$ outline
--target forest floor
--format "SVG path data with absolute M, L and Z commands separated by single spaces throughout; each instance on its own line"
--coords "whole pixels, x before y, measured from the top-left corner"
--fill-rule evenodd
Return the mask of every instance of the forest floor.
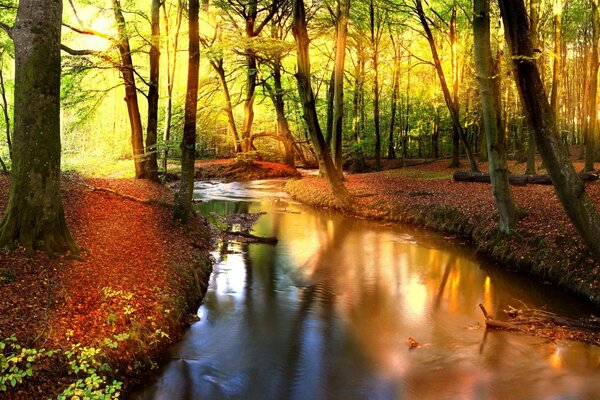
M 160 204 L 173 201 L 173 193 L 162 185 L 131 179 L 84 179 L 70 172 L 63 180 L 62 193 L 68 225 L 76 241 L 83 249 L 80 260 L 67 257 L 50 258 L 41 252 L 29 256 L 20 248 L 0 252 L 0 361 L 16 367 L 0 376 L 0 398 L 17 399 L 54 398 L 66 388 L 67 398 L 87 398 L 93 393 L 126 392 L 136 380 L 157 365 L 166 348 L 180 336 L 190 312 L 194 312 L 205 289 L 211 267 L 207 227 L 199 219 L 186 228 L 172 223 L 171 209 L 157 204 L 146 204 L 94 188 L 107 188 L 136 198 L 157 200 Z M 3 174 L 0 178 L 0 212 L 6 207 L 9 178 Z M 40 348 L 57 351 L 50 356 Z M 127 379 L 124 387 L 115 381 Z M 1 390 L 4 384 L 9 388 L 6 392 Z
M 552 186 L 537 185 L 517 186 L 512 187 L 518 209 L 519 219 L 514 233 L 506 238 L 497 232 L 497 216 L 490 183 L 453 182 L 452 175 L 455 170 L 468 170 L 468 165 L 463 159 L 463 168 L 448 169 L 449 159 L 398 168 L 371 173 L 346 175 L 346 184 L 355 202 L 351 209 L 343 212 L 362 218 L 413 224 L 470 238 L 478 251 L 505 265 L 510 269 L 519 270 L 538 276 L 542 281 L 551 283 L 591 300 L 596 306 L 600 306 L 600 260 L 594 259 L 582 242 L 558 200 Z M 290 180 L 285 188 L 297 200 L 316 207 L 337 209 L 343 211 L 330 193 L 324 180 L 316 177 L 306 177 L 299 180 Z M 600 181 L 586 183 L 586 189 L 593 200 L 600 208 Z M 508 165 L 512 174 L 522 174 L 526 165 L 512 162 Z M 487 171 L 488 163 L 479 163 L 479 169 Z M 584 166 L 575 162 L 578 171 Z

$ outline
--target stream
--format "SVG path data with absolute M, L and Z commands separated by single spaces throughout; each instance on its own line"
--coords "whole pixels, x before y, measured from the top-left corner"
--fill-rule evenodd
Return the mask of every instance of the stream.
M 356 219 L 303 206 L 286 197 L 281 179 L 240 183 L 197 182 L 195 196 L 203 201 L 197 207 L 204 213 L 263 213 L 251 233 L 261 236 L 277 236 L 277 245 L 230 242 L 219 243 L 213 253 L 216 262 L 204 302 L 198 311 L 199 320 L 170 351 L 170 361 L 162 367 L 156 379 L 132 395 L 132 399 L 572 399 L 600 399 L 600 347 L 565 341 L 552 341 L 509 332 L 485 330 L 479 302 L 493 315 L 501 318 L 507 306 L 543 308 L 567 317 L 588 316 L 595 311 L 589 304 L 531 278 L 499 268 L 476 256 L 467 243 L 435 233 L 405 226 Z M 408 337 L 414 338 L 421 346 L 409 350 Z

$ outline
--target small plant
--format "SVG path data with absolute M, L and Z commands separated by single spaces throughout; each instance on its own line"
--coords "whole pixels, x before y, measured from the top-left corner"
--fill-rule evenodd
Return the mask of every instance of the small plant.
M 57 398 L 58 400 L 75 399 L 96 399 L 101 400 L 119 398 L 122 386 L 122 382 L 115 380 L 110 382 L 107 375 L 111 372 L 111 368 L 108 364 L 101 361 L 104 351 L 102 348 L 91 347 L 74 344 L 71 349 L 65 352 L 70 370 L 68 373 L 83 377 L 74 382 L 61 393 Z M 114 349 L 118 347 L 119 343 L 129 339 L 129 334 L 117 334 L 109 338 L 104 338 L 103 343 L 106 348 Z
M 8 390 L 8 385 L 14 387 L 18 384 L 23 383 L 24 379 L 33 375 L 35 363 L 41 359 L 53 356 L 58 351 L 54 350 L 50 350 L 30 348 L 25 348 L 18 344 L 16 336 L 13 335 L 0 341 L 0 392 Z

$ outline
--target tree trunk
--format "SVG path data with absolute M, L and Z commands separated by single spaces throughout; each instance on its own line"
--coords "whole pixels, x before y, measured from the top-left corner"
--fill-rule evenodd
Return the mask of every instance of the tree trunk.
M 14 157 L 8 203 L 4 217 L 0 223 L 0 247 L 16 241 L 28 250 L 42 249 L 49 253 L 68 251 L 75 253 L 79 251 L 66 225 L 60 190 L 60 163 L 61 153 L 60 130 L 60 93 L 61 59 L 60 53 L 62 10 L 62 0 L 20 0 L 13 35 L 15 47 L 15 75 L 14 138 L 13 145 Z
M 372 47 L 372 61 L 374 77 L 373 78 L 373 92 L 374 96 L 373 101 L 373 105 L 375 137 L 375 170 L 381 170 L 381 144 L 380 121 L 379 98 L 379 34 L 377 31 L 375 24 L 375 9 L 374 0 L 370 0 L 369 6 L 370 14 L 371 45 Z
M 399 94 L 400 65 L 400 51 L 395 42 L 393 35 L 389 35 L 392 42 L 394 53 L 394 62 L 392 82 L 392 88 L 391 111 L 389 132 L 388 141 L 388 159 L 396 159 L 395 148 L 394 131 L 396 127 L 396 122 L 397 106 Z
M 119 67 L 124 84 L 125 90 L 125 101 L 127 105 L 131 131 L 131 138 L 135 168 L 136 178 L 144 180 L 147 176 L 143 138 L 143 130 L 137 94 L 137 89 L 135 80 L 134 69 L 129 39 L 126 29 L 126 23 L 122 11 L 120 0 L 113 0 L 113 10 L 117 24 L 118 42 L 118 47 L 121 59 L 121 63 Z
M 5 125 L 6 138 L 7 148 L 8 146 L 10 160 L 12 161 L 13 157 L 13 153 L 11 135 L 11 121 L 9 113 L 9 108 L 7 99 L 6 94 L 6 90 L 4 80 L 3 70 L 4 64 L 3 53 L 0 57 L 1 62 L 0 65 L 0 93 L 2 100 L 2 108 Z
M 160 62 L 160 0 L 152 0 L 151 15 L 151 30 L 152 34 L 151 43 L 151 47 L 149 53 L 150 75 L 149 80 L 148 103 L 148 113 L 145 154 L 147 158 L 146 171 L 148 179 L 158 181 L 158 157 L 157 152 L 158 118 L 159 96 Z
M 510 185 L 504 142 L 501 138 L 502 134 L 501 107 L 498 102 L 500 98 L 498 77 L 499 73 L 494 66 L 491 53 L 490 34 L 489 0 L 474 0 L 474 14 L 473 23 L 475 63 L 482 105 L 482 111 L 489 163 L 489 169 L 492 188 L 499 216 L 499 229 L 502 233 L 509 234 L 516 221 L 516 209 Z
M 310 76 L 309 39 L 307 29 L 305 9 L 303 0 L 293 0 L 292 6 L 293 10 L 293 21 L 292 26 L 297 48 L 297 71 L 296 76 L 299 94 L 303 107 L 304 115 L 311 141 L 319 162 L 322 171 L 324 171 L 329 186 L 334 196 L 345 206 L 350 205 L 350 197 L 343 183 L 342 178 L 337 172 L 333 163 L 329 149 L 326 143 L 319 125 L 315 104 L 315 99 L 311 85 Z
M 416 0 L 416 10 L 421 23 L 425 31 L 432 55 L 434 63 L 440 82 L 444 97 L 445 102 L 449 110 L 453 126 L 454 134 L 458 136 L 462 142 L 467 157 L 469 161 L 471 172 L 477 172 L 478 170 L 477 165 L 472 154 L 472 152 L 467 142 L 460 122 L 459 105 L 455 103 L 450 93 L 443 69 L 437 50 L 434 38 L 422 5 L 422 0 Z
M 284 92 L 282 87 L 281 74 L 282 67 L 281 60 L 277 58 L 274 65 L 274 79 L 275 95 L 274 97 L 277 120 L 278 134 L 281 136 L 284 146 L 285 153 L 284 158 L 284 163 L 289 166 L 293 167 L 295 166 L 294 147 L 293 149 L 294 141 L 285 112 Z
M 166 38 L 165 45 L 167 52 L 167 101 L 165 109 L 165 117 L 163 137 L 163 144 L 164 148 L 163 157 L 163 169 L 167 171 L 167 162 L 169 150 L 170 132 L 171 132 L 172 116 L 173 91 L 177 60 L 176 54 L 177 56 L 180 29 L 183 18 L 183 8 L 182 0 L 178 0 L 178 4 L 176 22 L 176 27 L 172 43 L 173 54 L 172 61 L 170 51 L 171 48 L 169 30 L 169 20 L 166 8 L 165 2 L 163 2 L 163 6 Z
M 595 206 L 587 194 L 583 183 L 571 164 L 566 146 L 560 140 L 554 114 L 549 104 L 543 82 L 533 59 L 533 52 L 528 31 L 529 27 L 525 6 L 522 0 L 499 0 L 502 17 L 504 22 L 506 39 L 509 44 L 515 70 L 515 78 L 520 97 L 529 122 L 535 134 L 536 143 L 541 156 L 551 178 L 557 195 L 574 226 L 580 234 L 583 241 L 596 256 L 600 256 L 600 215 Z
M 225 104 L 224 109 L 226 113 L 228 122 L 228 129 L 233 140 L 236 153 L 242 152 L 240 139 L 238 133 L 234 116 L 230 92 L 229 89 L 223 64 L 223 59 L 221 58 L 211 63 L 217 74 L 222 90 L 224 98 Z
M 185 105 L 183 137 L 181 147 L 182 152 L 181 171 L 181 177 L 178 192 L 175 199 L 174 214 L 174 219 L 186 225 L 192 212 L 192 202 L 194 181 L 197 109 L 200 55 L 199 42 L 199 0 L 189 0 L 189 44 L 188 51 L 189 55 L 187 88 Z
M 343 167 L 342 150 L 343 125 L 344 103 L 344 93 L 343 89 L 344 77 L 344 69 L 346 53 L 346 45 L 348 33 L 348 22 L 350 6 L 350 0 L 338 0 L 338 15 L 336 33 L 336 47 L 334 67 L 334 91 L 333 122 L 332 130 L 333 134 L 333 158 L 335 166 L 341 176 Z
M 561 45 L 561 30 L 562 8 L 562 0 L 553 0 L 553 12 L 554 34 L 554 43 L 553 66 L 553 71 L 551 93 L 551 99 L 550 103 L 558 122 L 559 111 L 558 96 L 559 82 L 560 84 L 561 54 L 562 50 Z
M 589 79 L 588 100 L 586 124 L 586 150 L 584 171 L 589 172 L 594 171 L 594 162 L 597 137 L 596 139 L 598 118 L 597 114 L 598 104 L 597 98 L 598 76 L 598 42 L 600 34 L 600 22 L 598 12 L 598 0 L 591 0 L 592 16 L 592 41 Z

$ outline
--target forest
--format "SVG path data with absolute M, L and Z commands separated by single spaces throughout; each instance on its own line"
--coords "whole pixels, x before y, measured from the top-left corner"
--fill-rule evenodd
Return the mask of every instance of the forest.
M 327 392 L 357 398 L 362 389 L 385 377 L 389 398 L 404 398 L 405 393 L 434 394 L 421 382 L 435 379 L 412 367 L 412 354 L 446 353 L 437 336 L 424 333 L 421 317 L 424 312 L 445 335 L 461 336 L 437 313 L 444 310 L 466 329 L 484 331 L 483 339 L 456 339 L 462 354 L 471 354 L 470 343 L 480 341 L 478 354 L 496 351 L 487 332 L 509 331 L 517 349 L 529 346 L 527 334 L 545 342 L 540 360 L 519 368 L 562 370 L 585 383 L 555 392 L 541 392 L 522 381 L 516 397 L 599 396 L 597 366 L 569 364 L 576 351 L 598 360 L 600 289 L 600 145 L 599 70 L 600 16 L 596 0 L 0 0 L 0 210 L 0 294 L 0 398 L 156 398 L 188 388 L 172 398 L 223 398 L 230 389 L 236 398 L 263 398 L 257 387 L 267 388 L 266 398 L 327 398 Z M 214 392 L 182 374 L 183 384 L 162 382 L 188 358 L 187 341 L 197 325 L 200 337 L 220 337 L 218 318 L 234 309 L 249 318 L 248 330 L 265 323 L 251 304 L 262 302 L 264 290 L 266 330 L 278 344 L 289 326 L 299 333 L 280 352 L 290 351 L 285 360 L 239 361 L 221 367 L 231 380 Z M 292 381 L 315 366 L 306 362 L 311 324 L 349 335 L 350 353 L 321 360 L 324 366 L 339 358 L 352 365 L 361 354 L 360 380 L 341 368 L 331 380 L 302 392 Z M 449 394 L 485 385 L 487 399 L 494 396 L 473 355 L 467 356 L 473 382 L 463 381 L 451 358 L 440 357 Z M 218 283 L 244 299 L 244 308 L 222 294 Z M 387 347 L 401 336 L 410 353 Z M 369 344 L 362 335 L 379 335 L 390 340 Z M 264 344 L 235 337 L 242 349 Z M 565 350 L 563 342 L 573 340 L 586 348 Z M 195 371 L 229 359 L 226 352 Z M 280 378 L 270 377 L 269 362 L 284 373 Z M 290 307 L 288 314 L 268 313 L 278 307 Z M 295 301 L 274 300 L 282 291 Z M 395 317 L 391 303 L 399 307 L 403 318 Z M 414 365 L 427 367 L 427 354 Z M 348 260 L 348 253 L 360 248 L 362 253 Z M 297 310 L 293 323 L 284 319 Z

